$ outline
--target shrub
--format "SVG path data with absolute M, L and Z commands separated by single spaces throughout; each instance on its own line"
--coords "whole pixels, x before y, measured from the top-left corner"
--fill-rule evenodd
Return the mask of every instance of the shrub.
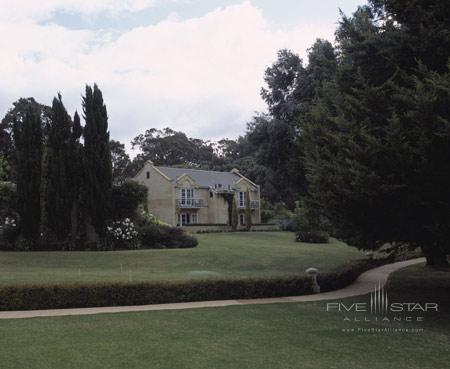
M 25 238 L 26 237 L 20 236 L 15 240 L 13 247 L 13 250 L 18 251 L 28 251 L 35 250 L 37 246 L 37 242 L 33 240 Z
M 127 218 L 135 218 L 137 210 L 140 204 L 146 205 L 147 201 L 147 187 L 131 180 L 118 185 L 113 186 L 111 198 L 111 219 L 116 220 Z
M 297 230 L 297 224 L 295 214 L 284 205 L 278 202 L 271 211 L 271 216 L 269 219 L 265 219 L 266 221 L 270 220 L 271 223 L 275 223 L 280 226 L 281 230 L 286 231 L 291 231 L 293 232 Z
M 165 248 L 164 244 L 161 243 L 162 236 L 161 235 L 162 231 L 160 226 L 154 223 L 146 223 L 141 225 L 139 229 L 139 236 L 142 249 L 143 248 Z
M 0 217 L 0 226 L 1 230 L 0 237 L 0 250 L 11 250 L 15 248 L 14 244 L 18 237 L 20 233 L 19 221 L 18 221 L 16 216 L 12 215 L 9 215 L 4 217 Z
M 320 231 L 304 231 L 300 230 L 296 232 L 296 241 L 298 242 L 315 243 L 328 243 L 329 241 L 329 236 L 326 232 Z
M 138 239 L 138 232 L 136 231 L 134 223 L 128 218 L 120 221 L 115 221 L 110 224 L 107 228 L 107 237 L 106 244 L 107 248 L 114 249 L 135 249 L 139 248 Z
M 0 216 L 5 215 L 5 213 L 15 212 L 17 203 L 17 194 L 16 185 L 10 182 L 0 182 Z
M 197 246 L 198 242 L 196 238 L 187 234 L 180 228 L 166 225 L 162 225 L 155 223 L 146 223 L 141 226 L 139 230 L 141 245 L 142 248 L 191 248 Z

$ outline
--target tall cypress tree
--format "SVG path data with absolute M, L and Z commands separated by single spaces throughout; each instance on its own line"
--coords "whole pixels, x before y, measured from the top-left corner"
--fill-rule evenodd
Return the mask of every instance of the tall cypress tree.
M 48 144 L 47 139 L 44 135 L 43 140 L 43 147 L 41 167 L 41 172 L 40 195 L 40 201 L 41 215 L 40 224 L 41 242 L 46 243 L 49 241 L 50 232 L 49 229 L 49 215 L 48 217 L 49 208 L 47 200 L 48 200 L 48 189 L 49 169 L 49 165 Z
M 79 232 L 78 222 L 80 214 L 79 207 L 80 209 L 82 180 L 83 176 L 82 153 L 82 146 L 80 142 L 80 138 L 82 134 L 82 128 L 80 122 L 80 118 L 77 112 L 75 112 L 73 120 L 71 135 L 69 143 L 69 153 L 68 151 L 70 165 L 69 169 L 70 187 L 71 213 L 70 215 L 71 219 L 70 242 L 71 249 L 77 246 L 75 243 Z
M 111 157 L 109 145 L 109 136 L 107 111 L 103 101 L 102 92 L 95 83 L 94 87 L 86 86 L 85 96 L 83 98 L 83 110 L 84 118 L 86 123 L 84 129 L 84 153 L 83 157 L 84 171 L 84 203 L 86 215 L 88 241 L 98 241 L 98 237 L 104 236 L 106 229 L 106 222 L 108 214 L 109 203 L 112 185 L 112 176 Z
M 65 241 L 70 231 L 72 198 L 71 180 L 70 176 L 71 172 L 71 163 L 69 155 L 72 122 L 62 102 L 61 95 L 58 93 L 58 97 L 53 99 L 52 110 L 52 120 L 48 127 L 47 154 L 48 176 L 46 180 L 45 193 L 47 210 L 48 224 L 49 231 L 55 236 L 58 241 Z
M 36 243 L 39 239 L 40 223 L 40 191 L 41 169 L 42 147 L 42 132 L 40 116 L 33 111 L 33 109 L 28 109 L 22 121 L 15 121 L 13 127 L 13 136 L 16 149 L 17 169 L 17 182 L 18 210 L 21 220 L 21 229 L 23 237 L 32 243 Z

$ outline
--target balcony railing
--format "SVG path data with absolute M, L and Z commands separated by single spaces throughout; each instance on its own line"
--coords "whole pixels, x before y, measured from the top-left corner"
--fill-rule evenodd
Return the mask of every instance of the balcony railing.
M 251 200 L 250 203 L 250 209 L 259 209 L 260 205 L 258 200 Z M 241 209 L 244 209 L 245 207 L 245 201 L 242 205 L 238 199 L 237 201 L 237 207 Z
M 177 199 L 177 206 L 180 208 L 192 208 L 190 209 L 200 208 L 204 207 L 204 203 L 203 199 Z

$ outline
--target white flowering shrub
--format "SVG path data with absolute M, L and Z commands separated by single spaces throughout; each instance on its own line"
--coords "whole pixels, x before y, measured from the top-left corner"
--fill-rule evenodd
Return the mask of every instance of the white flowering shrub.
M 112 222 L 107 228 L 108 237 L 110 241 L 111 247 L 112 249 L 121 248 L 135 249 L 139 248 L 138 237 L 138 233 L 136 230 L 135 224 L 128 218 L 127 219 Z
M 0 237 L 0 241 L 2 241 L 0 247 L 2 249 L 8 249 L 12 247 L 14 243 L 20 232 L 18 220 L 14 217 L 9 215 L 4 217 L 0 217 L 0 226 L 2 230 Z
M 7 216 L 4 220 L 3 223 L 3 227 L 6 228 L 15 228 L 17 227 L 17 223 L 15 219 Z
M 143 223 L 154 224 L 164 226 L 170 226 L 169 224 L 164 222 L 158 218 L 154 215 L 144 210 L 142 210 L 140 214 L 141 216 L 141 220 Z

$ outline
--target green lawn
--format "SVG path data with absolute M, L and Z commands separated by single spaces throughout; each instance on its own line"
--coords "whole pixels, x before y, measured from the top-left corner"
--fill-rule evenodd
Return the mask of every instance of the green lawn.
M 325 312 L 325 302 L 313 303 L 260 305 L 190 310 L 111 314 L 92 316 L 45 318 L 0 321 L 0 355 L 2 369 L 67 369 L 71 368 L 96 369 L 147 369 L 171 369 L 175 368 L 194 369 L 242 369 L 246 368 L 263 369 L 351 369 L 448 369 L 450 340 L 450 315 L 448 309 L 436 314 L 421 323 L 396 323 L 398 327 L 424 328 L 422 333 L 377 333 L 343 332 L 345 328 L 361 326 L 368 327 L 387 327 L 386 323 L 357 323 L 344 322 L 340 313 Z M 427 297 L 445 305 L 449 295 L 450 272 L 433 272 L 423 267 L 412 267 L 394 274 L 389 289 L 390 298 L 417 300 L 427 292 Z M 345 302 L 360 300 L 359 297 Z
M 239 233 L 204 234 L 195 236 L 199 238 L 199 246 L 193 249 L 119 251 L 111 252 L 0 252 L 0 284 L 83 282 L 128 281 L 131 275 L 132 281 L 179 280 L 202 278 L 265 277 L 301 274 L 307 267 L 314 266 L 324 272 L 337 270 L 343 265 L 365 256 L 356 249 L 338 241 L 322 245 L 317 245 L 294 242 L 294 234 L 286 232 L 243 232 Z

